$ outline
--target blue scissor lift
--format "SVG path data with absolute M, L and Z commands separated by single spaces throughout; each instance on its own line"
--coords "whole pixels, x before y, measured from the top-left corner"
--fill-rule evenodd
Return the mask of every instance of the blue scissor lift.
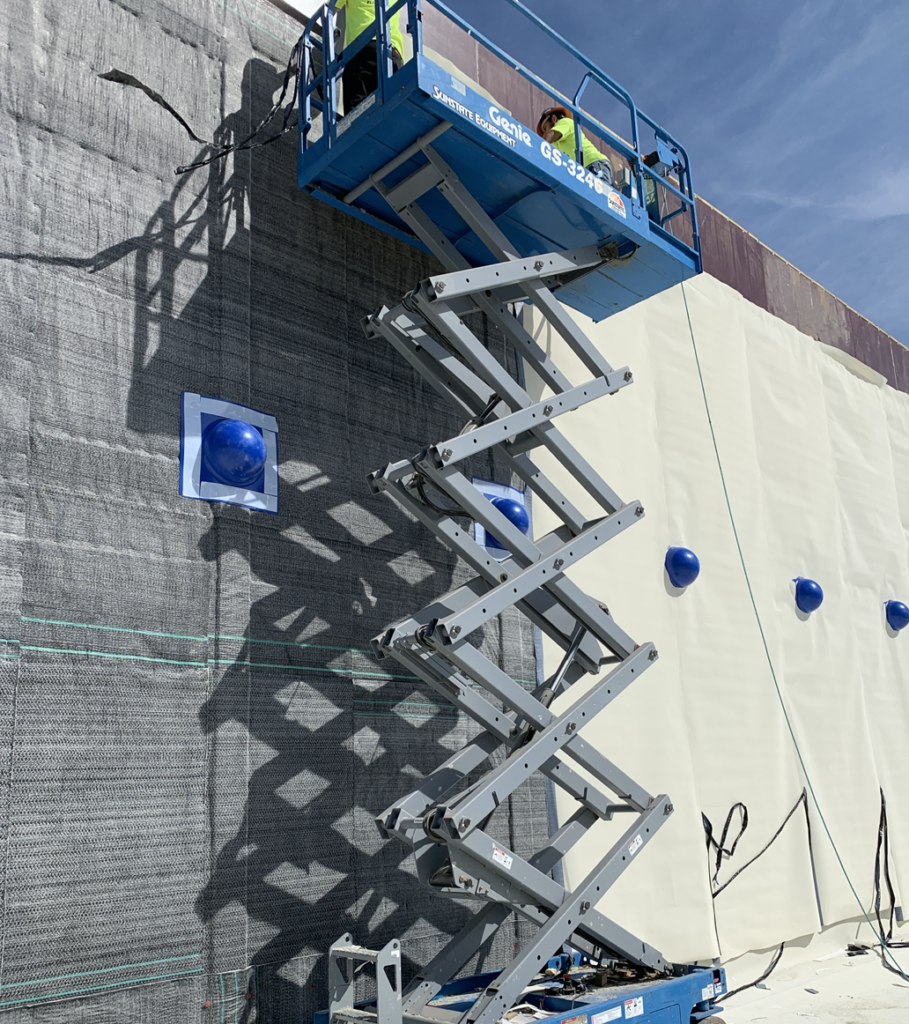
M 564 306 L 600 320 L 701 272 L 699 240 L 688 158 L 680 144 L 637 109 L 629 95 L 517 0 L 506 0 L 585 67 L 575 98 L 565 97 L 483 37 L 438 0 L 375 0 L 376 22 L 340 54 L 335 52 L 333 0 L 314 14 L 303 36 L 298 184 L 313 196 L 437 257 L 445 271 L 421 282 L 394 307 L 384 307 L 363 322 L 366 337 L 391 344 L 466 420 L 459 434 L 371 474 L 371 487 L 395 499 L 474 570 L 475 577 L 387 628 L 371 642 L 377 658 L 392 658 L 482 727 L 476 737 L 375 819 L 381 834 L 411 846 L 420 880 L 440 894 L 475 898 L 481 908 L 407 986 L 402 986 L 400 942 L 370 951 L 345 934 L 329 951 L 330 1006 L 316 1024 L 495 1024 L 505 1018 L 586 1024 L 632 1019 L 637 1024 L 691 1024 L 713 1018 L 726 983 L 723 969 L 668 964 L 659 952 L 602 914 L 596 904 L 674 812 L 669 796 L 649 794 L 583 737 L 581 729 L 658 659 L 654 645 L 627 636 L 604 603 L 573 584 L 566 570 L 644 517 L 639 501 L 624 502 L 559 431 L 557 417 L 634 382 L 629 367 L 612 368 Z M 423 53 L 423 4 L 435 9 L 573 116 L 578 147 L 572 161 L 495 103 L 480 85 L 439 65 Z M 496 807 L 537 771 L 575 798 L 577 809 L 541 849 L 524 859 L 485 831 Z M 565 651 L 557 671 L 530 693 L 470 643 L 471 634 L 512 606 Z M 483 494 L 465 474 L 469 457 L 491 449 L 561 521 L 554 531 L 532 541 L 511 503 Z M 465 964 L 514 912 L 538 927 L 536 933 L 501 972 L 461 978 Z M 562 884 L 559 863 L 590 827 L 620 814 L 632 823 L 574 889 Z M 546 385 L 548 396 L 536 401 L 470 330 L 465 316 L 481 311 Z M 572 384 L 513 314 L 514 303 L 531 303 L 574 352 L 589 378 Z M 377 90 L 353 110 L 341 113 L 339 88 L 345 65 L 366 46 L 376 46 Z M 584 127 L 618 155 L 624 173 L 613 187 L 583 168 L 579 144 Z M 629 142 L 610 131 L 579 104 L 592 83 L 628 108 Z M 602 514 L 589 520 L 532 459 L 537 448 L 548 450 Z M 388 24 L 402 10 L 414 51 L 397 71 L 393 68 Z M 355 999 L 355 963 L 375 965 L 376 997 L 366 1004 Z M 641 123 L 654 131 L 653 152 L 645 156 L 638 135 Z M 569 691 L 586 674 L 599 679 L 573 702 Z M 500 545 L 496 554 L 485 545 L 490 534 Z M 561 693 L 563 712 L 550 707 Z

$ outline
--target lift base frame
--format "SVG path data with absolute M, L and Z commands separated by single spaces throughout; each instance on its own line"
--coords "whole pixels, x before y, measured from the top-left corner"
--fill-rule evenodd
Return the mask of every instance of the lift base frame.
M 575 997 L 539 993 L 527 998 L 542 1010 L 551 1014 L 538 1024 L 609 1024 L 614 1021 L 630 1021 L 634 1024 L 697 1024 L 711 1019 L 723 1010 L 720 1001 L 727 990 L 725 969 L 717 967 L 707 968 L 691 967 L 682 975 L 654 981 L 631 981 L 607 987 L 589 988 L 585 994 Z M 314 1014 L 314 1024 L 331 1024 L 332 1020 L 356 1024 L 375 1024 L 379 1021 L 397 1020 L 407 1024 L 453 1024 L 475 1000 L 476 994 L 495 982 L 499 972 L 490 972 L 453 981 L 444 986 L 421 1014 L 412 1014 L 392 1005 L 377 1006 L 376 1001 L 366 1001 L 331 1014 L 327 1009 Z

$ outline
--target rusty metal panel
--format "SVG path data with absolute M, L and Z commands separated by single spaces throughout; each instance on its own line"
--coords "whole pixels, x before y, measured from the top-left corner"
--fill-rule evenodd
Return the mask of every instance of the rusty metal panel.
M 781 258 L 752 235 L 704 201 L 698 199 L 698 215 L 705 271 L 739 291 L 743 296 L 811 337 L 850 353 L 863 363 L 885 376 L 893 387 L 909 393 L 909 350 L 900 344 L 803 273 Z
M 870 322 L 845 305 L 842 305 L 846 326 L 854 347 L 854 355 L 863 363 L 885 376 L 890 384 L 895 387 L 894 381 L 896 376 L 894 364 L 894 356 L 890 337 Z
M 769 310 L 764 264 L 764 251 L 770 252 L 758 240 L 709 204 L 699 198 L 697 204 L 698 221 L 701 239 L 704 270 L 736 290 L 754 304 Z
M 765 279 L 768 311 L 818 340 L 857 356 L 846 321 L 846 305 L 769 249 L 763 248 Z
M 478 48 L 478 82 L 495 97 L 499 104 L 515 118 L 530 127 L 535 126 L 537 119 L 534 115 L 531 83 L 482 46 Z
M 479 82 L 478 59 L 479 46 L 477 42 L 435 8 L 425 5 L 422 10 L 423 34 L 424 47 L 428 46 L 450 61 L 470 79 Z
M 893 378 L 889 382 L 891 386 L 909 394 L 909 350 L 893 338 L 889 338 L 894 370 Z
M 536 125 L 542 112 L 550 106 L 555 105 L 556 100 L 541 90 L 531 83 L 528 83 L 530 90 L 530 107 L 528 114 L 530 119 L 527 123 L 535 128 Z

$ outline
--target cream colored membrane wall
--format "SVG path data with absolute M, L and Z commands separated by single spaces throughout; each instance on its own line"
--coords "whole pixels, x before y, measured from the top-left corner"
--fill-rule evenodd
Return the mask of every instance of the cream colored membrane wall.
M 786 711 L 832 838 L 865 908 L 870 909 L 881 786 L 888 796 L 896 883 L 909 893 L 909 695 L 909 636 L 896 636 L 886 628 L 882 603 L 892 597 L 909 601 L 909 396 L 859 377 L 812 340 L 705 274 L 598 324 L 572 313 L 614 367 L 630 366 L 635 382 L 617 394 L 562 417 L 558 425 L 627 503 L 640 499 L 647 517 L 569 572 L 580 585 L 608 605 L 617 622 L 639 642 L 652 640 L 660 660 L 586 728 L 586 736 L 651 791 L 670 794 L 676 811 L 600 905 L 601 909 L 677 962 L 734 957 L 818 932 L 860 914 L 813 801 L 809 798 L 817 897 L 804 812 L 800 808 L 771 849 L 713 900 L 701 811 L 718 831 L 735 802 L 746 803 L 751 823 L 733 858 L 720 869 L 719 884 L 762 848 L 796 802 L 806 782 L 772 676 L 728 511 L 692 344 L 694 336 L 741 550 Z M 568 881 L 576 885 L 629 824 L 619 815 L 613 823 L 600 823 L 565 859 Z M 670 587 L 663 565 L 666 548 L 674 543 L 693 548 L 702 563 L 700 578 L 683 593 Z M 590 377 L 562 340 L 528 310 L 533 333 L 575 385 Z M 802 574 L 823 586 L 826 601 L 811 617 L 797 612 L 792 579 Z M 539 465 L 579 504 L 580 493 L 560 464 L 544 453 Z M 537 536 L 554 527 L 555 516 L 539 501 L 534 505 Z M 553 672 L 563 652 L 544 639 L 545 671 Z M 573 812 L 571 799 L 558 797 L 561 821 Z M 532 394 L 547 393 L 528 369 Z M 562 697 L 559 711 L 576 697 Z

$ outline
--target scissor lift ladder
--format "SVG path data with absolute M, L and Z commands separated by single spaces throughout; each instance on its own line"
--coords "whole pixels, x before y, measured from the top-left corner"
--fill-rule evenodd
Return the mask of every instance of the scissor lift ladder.
M 568 578 L 567 570 L 641 519 L 645 511 L 638 501 L 624 502 L 559 431 L 558 417 L 633 383 L 630 369 L 612 367 L 554 297 L 548 285 L 554 278 L 600 265 L 606 257 L 594 247 L 522 259 L 433 148 L 423 140 L 424 165 L 391 189 L 378 171 L 371 182 L 449 272 L 424 281 L 394 308 L 384 308 L 363 322 L 368 338 L 387 340 L 466 419 L 464 430 L 370 476 L 373 489 L 390 494 L 474 569 L 475 577 L 395 624 L 371 642 L 378 658 L 393 658 L 479 724 L 483 731 L 376 819 L 381 832 L 413 847 L 420 881 L 443 893 L 474 896 L 486 904 L 400 994 L 400 1011 L 406 1021 L 460 1020 L 461 1024 L 494 1024 L 564 942 L 595 957 L 620 959 L 660 973 L 668 969 L 661 953 L 598 911 L 597 904 L 673 812 L 668 795 L 652 796 L 585 738 L 584 728 L 657 659 L 652 643 L 636 643 L 615 621 L 607 607 Z M 535 772 L 540 772 L 577 801 L 577 809 L 545 845 L 526 860 L 484 831 L 491 814 Z M 513 605 L 566 651 L 560 665 L 545 683 L 530 693 L 470 643 L 474 632 Z M 447 1011 L 428 1004 L 514 911 L 538 926 L 537 932 L 467 1011 Z M 465 459 L 491 449 L 562 522 L 548 535 L 532 541 L 485 497 L 464 473 Z M 622 813 L 631 822 L 618 841 L 572 890 L 553 879 L 552 869 L 598 820 L 609 820 Z M 519 294 L 532 303 L 571 348 L 591 376 L 585 382 L 570 382 L 511 312 L 506 301 Z M 552 395 L 537 403 L 465 325 L 464 315 L 482 311 L 547 385 Z M 424 213 L 419 200 L 432 189 L 438 190 L 499 262 L 471 268 Z M 603 512 L 590 521 L 538 467 L 532 455 L 538 446 L 547 449 Z M 592 688 L 556 715 L 551 702 L 585 675 L 606 673 Z M 465 528 L 464 519 L 475 520 L 507 548 L 509 556 L 498 562 Z M 332 1019 L 363 1020 L 363 1012 L 332 998 Z M 463 780 L 501 748 L 504 758 L 471 786 Z

